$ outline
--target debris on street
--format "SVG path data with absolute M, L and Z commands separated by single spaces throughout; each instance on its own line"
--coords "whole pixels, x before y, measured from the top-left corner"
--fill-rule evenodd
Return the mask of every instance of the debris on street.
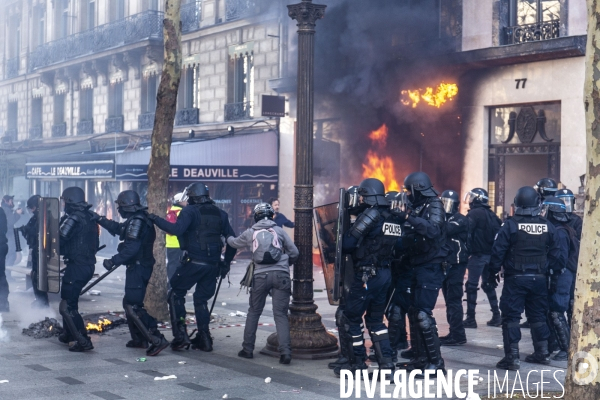
M 24 335 L 30 336 L 36 339 L 49 338 L 56 336 L 58 336 L 63 332 L 63 328 L 57 320 L 53 318 L 46 317 L 44 320 L 39 322 L 30 324 L 28 328 L 24 328 L 22 332 L 23 336 Z

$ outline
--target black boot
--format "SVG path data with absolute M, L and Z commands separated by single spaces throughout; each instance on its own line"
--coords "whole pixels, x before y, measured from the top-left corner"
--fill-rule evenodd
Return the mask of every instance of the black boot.
M 475 310 L 477 302 L 477 294 L 478 288 L 468 288 L 466 291 L 467 313 L 466 311 L 467 318 L 463 322 L 464 328 L 477 328 L 477 324 L 475 318 Z
M 568 352 L 570 341 L 570 331 L 569 326 L 565 317 L 561 313 L 555 312 L 550 312 L 549 317 L 552 329 L 551 330 L 551 334 L 553 333 L 556 339 L 556 343 L 559 348 L 559 352 L 552 358 L 556 361 L 567 361 L 568 357 Z
M 211 352 L 213 349 L 213 341 L 211 335 L 210 335 L 208 326 L 202 326 L 198 331 L 195 338 L 191 340 L 192 345 L 192 349 L 201 350 L 207 352 Z
M 507 346 L 505 345 L 504 349 L 505 353 L 505 357 L 499 361 L 496 365 L 497 368 L 507 370 L 515 371 L 520 369 L 520 360 L 518 343 L 511 343 Z
M 419 329 L 423 339 L 425 353 L 428 361 L 426 366 L 422 369 L 427 370 L 442 370 L 445 374 L 445 368 L 444 361 L 441 355 L 439 338 L 435 321 L 430 315 L 420 310 L 418 314 Z M 417 375 L 416 378 L 422 379 L 422 376 Z
M 492 319 L 489 321 L 487 323 L 488 326 L 499 327 L 502 325 L 502 321 L 501 316 L 499 312 L 495 312 L 495 314 L 492 309 L 493 314 Z
M 187 332 L 186 324 L 182 323 L 177 323 L 176 331 L 174 330 L 177 334 L 171 343 L 171 347 L 173 350 L 177 350 L 185 348 L 189 349 L 191 342 Z
M 338 367 L 334 369 L 334 373 L 336 377 L 340 377 L 342 369 L 343 370 L 349 370 L 354 375 L 355 371 L 362 370 L 368 370 L 368 367 L 364 360 L 358 360 L 358 362 L 354 364 L 348 364 Z
M 491 308 L 493 315 L 491 320 L 487 322 L 487 325 L 497 327 L 501 326 L 502 322 L 499 308 L 498 303 L 497 295 L 495 289 L 492 289 L 485 292 L 488 298 Z
M 152 337 L 152 341 L 151 346 L 147 348 L 146 353 L 149 356 L 155 356 L 159 354 L 163 350 L 169 346 L 169 342 L 166 339 L 163 334 L 158 331 L 159 330 L 155 328 L 148 331 Z
M 75 340 L 69 333 L 67 329 L 65 329 L 58 337 L 59 342 L 66 344 L 68 344 L 73 341 Z
M 418 325 L 418 321 L 416 316 L 418 312 L 413 308 L 411 308 L 408 313 L 409 324 L 411 343 L 411 348 L 400 353 L 401 357 L 411 360 L 408 362 L 400 362 L 395 365 L 399 368 L 409 370 L 423 368 L 426 364 L 426 357 L 423 345 L 423 340 L 420 333 Z
M 550 363 L 548 347 L 548 341 L 534 341 L 534 353 L 529 355 L 525 358 L 525 362 L 545 365 L 549 365 Z
M 80 343 L 80 341 L 76 341 L 74 345 L 69 348 L 69 351 L 74 352 L 82 352 L 91 350 L 94 348 L 90 338 L 87 336 L 85 336 L 85 343 Z

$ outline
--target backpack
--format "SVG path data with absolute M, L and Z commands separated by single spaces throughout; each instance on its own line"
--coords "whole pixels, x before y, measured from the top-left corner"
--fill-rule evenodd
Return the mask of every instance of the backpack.
M 487 233 L 486 242 L 493 244 L 495 240 L 497 234 L 501 228 L 502 222 L 494 212 L 489 209 L 487 214 L 488 223 L 490 228 Z
M 283 253 L 279 238 L 277 234 L 273 228 L 266 229 L 261 229 L 253 231 L 252 258 L 253 262 L 257 264 L 276 264 L 281 258 Z
M 563 229 L 567 231 L 570 240 L 569 249 L 569 254 L 567 262 L 567 268 L 573 272 L 573 273 L 577 273 L 578 262 L 580 247 L 580 241 L 577 237 L 575 230 L 571 227 L 567 225 L 562 225 L 557 227 L 557 229 Z

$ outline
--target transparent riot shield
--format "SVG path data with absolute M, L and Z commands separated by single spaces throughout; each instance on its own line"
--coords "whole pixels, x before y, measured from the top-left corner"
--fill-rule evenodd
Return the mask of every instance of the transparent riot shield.
M 39 270 L 38 277 L 38 290 L 52 293 L 56 293 L 60 292 L 60 246 L 59 239 L 60 203 L 57 198 L 42 198 L 39 199 L 39 229 L 38 233 L 39 245 L 39 251 L 38 266 Z

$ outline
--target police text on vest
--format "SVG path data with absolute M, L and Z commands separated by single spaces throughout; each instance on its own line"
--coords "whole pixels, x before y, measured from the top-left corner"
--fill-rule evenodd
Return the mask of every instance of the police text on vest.
M 524 223 L 519 223 L 518 225 L 518 229 L 532 235 L 540 235 L 544 233 L 548 232 L 548 227 L 546 224 Z
M 402 232 L 401 225 L 389 223 L 384 223 L 382 231 L 383 231 L 384 235 L 401 236 Z

